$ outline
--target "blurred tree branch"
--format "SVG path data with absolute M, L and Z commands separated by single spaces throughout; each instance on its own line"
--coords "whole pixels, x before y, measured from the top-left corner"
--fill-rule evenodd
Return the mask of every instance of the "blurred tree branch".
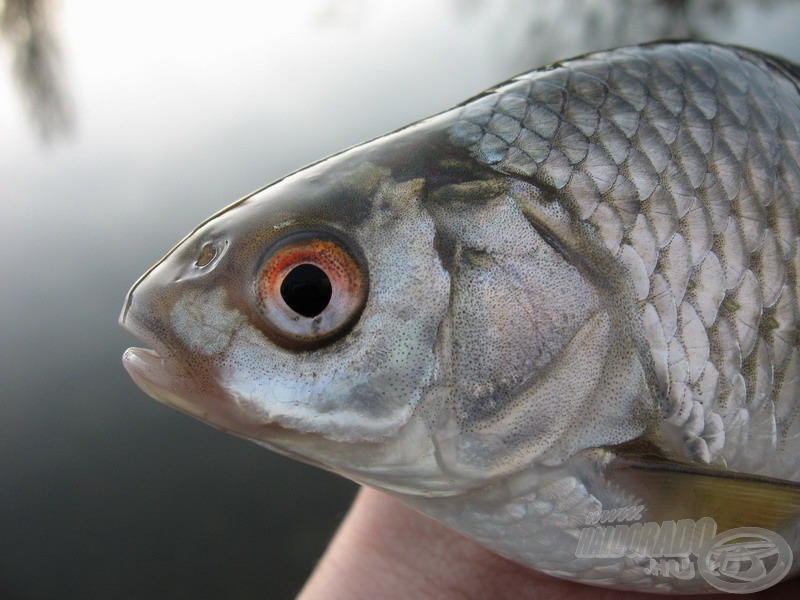
M 72 112 L 67 102 L 60 64 L 60 54 L 56 37 L 51 24 L 51 7 L 48 0 L 0 0 L 0 34 L 13 48 L 13 74 L 34 126 L 45 140 L 68 133 L 72 124 Z

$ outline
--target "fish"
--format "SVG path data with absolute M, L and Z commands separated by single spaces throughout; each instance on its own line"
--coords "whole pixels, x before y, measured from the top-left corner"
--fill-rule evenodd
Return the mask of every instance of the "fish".
M 388 493 L 503 557 L 562 579 L 619 589 L 675 594 L 764 589 L 800 571 L 800 133 L 800 69 L 786 60 L 743 48 L 698 42 L 661 42 L 588 54 L 516 76 L 451 109 L 307 166 L 241 199 L 204 221 L 136 282 L 127 297 L 119 322 L 152 349 L 130 348 L 123 363 L 138 387 L 158 401 L 242 438 Z

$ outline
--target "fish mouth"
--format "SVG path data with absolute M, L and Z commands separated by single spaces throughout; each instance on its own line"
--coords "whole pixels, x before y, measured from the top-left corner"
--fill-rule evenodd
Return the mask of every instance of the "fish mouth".
M 155 350 L 143 348 L 133 347 L 126 350 L 123 355 L 123 365 L 135 383 L 147 394 L 158 401 L 193 416 L 197 416 L 196 403 L 191 400 L 191 390 L 174 374 L 167 367 L 165 359 Z
M 130 347 L 123 354 L 123 365 L 137 386 L 149 396 L 161 403 L 228 433 L 258 441 L 266 428 L 262 425 L 258 432 L 249 424 L 238 419 L 234 406 L 216 393 L 206 389 L 187 374 L 180 374 L 182 369 L 173 359 L 165 358 L 158 351 L 146 348 Z
M 172 351 L 155 337 L 135 317 L 131 309 L 130 296 L 119 320 L 121 327 L 152 348 L 131 347 L 125 351 L 122 358 L 123 366 L 140 389 L 157 401 L 195 417 L 203 418 L 202 410 L 198 411 L 199 397 L 198 391 L 185 367 L 176 360 Z
M 170 348 L 142 326 L 126 307 L 120 319 L 120 326 L 143 342 L 155 348 L 129 347 L 124 353 L 122 359 L 124 367 L 138 387 L 149 396 L 163 404 L 204 422 L 222 431 L 256 442 L 282 454 L 309 461 L 268 442 L 289 432 L 274 422 L 253 421 L 239 411 L 235 402 L 231 401 L 222 390 L 211 381 L 198 381 Z

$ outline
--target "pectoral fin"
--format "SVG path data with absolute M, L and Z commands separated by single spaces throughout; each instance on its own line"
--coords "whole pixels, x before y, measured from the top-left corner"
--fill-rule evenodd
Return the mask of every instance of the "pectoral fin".
M 740 527 L 758 527 L 778 532 L 800 521 L 800 483 L 753 475 L 731 472 L 720 469 L 670 461 L 656 456 L 615 452 L 615 458 L 609 462 L 605 470 L 606 480 L 638 499 L 645 508 L 643 514 L 650 521 L 660 522 L 684 519 L 698 520 L 704 517 L 714 518 L 718 533 Z

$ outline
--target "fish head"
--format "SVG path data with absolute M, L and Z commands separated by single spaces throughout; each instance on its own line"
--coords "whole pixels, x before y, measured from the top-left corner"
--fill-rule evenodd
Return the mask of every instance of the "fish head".
M 223 430 L 248 438 L 279 452 L 356 477 L 366 478 L 375 470 L 389 468 L 400 477 L 431 449 L 421 447 L 409 422 L 438 365 L 434 352 L 438 327 L 448 307 L 449 278 L 437 257 L 433 223 L 420 206 L 423 183 L 419 178 L 397 182 L 389 171 L 351 153 L 289 176 L 218 213 L 192 232 L 137 282 L 129 293 L 120 323 L 154 349 L 129 349 L 123 363 L 137 384 L 152 397 Z
M 200 225 L 134 285 L 123 311 L 120 323 L 154 349 L 128 349 L 123 362 L 137 384 L 156 399 L 226 431 L 372 486 L 401 493 L 430 495 L 463 493 L 540 460 L 559 461 L 582 448 L 625 441 L 642 433 L 647 420 L 642 401 L 643 374 L 635 344 L 613 325 L 623 303 L 610 292 L 614 269 L 591 269 L 566 239 L 555 243 L 520 208 L 535 192 L 506 178 L 475 171 L 450 158 L 431 166 L 416 152 L 399 153 L 406 131 L 394 145 L 391 138 L 351 150 L 293 174 L 241 200 Z M 617 396 L 608 401 L 608 385 Z

